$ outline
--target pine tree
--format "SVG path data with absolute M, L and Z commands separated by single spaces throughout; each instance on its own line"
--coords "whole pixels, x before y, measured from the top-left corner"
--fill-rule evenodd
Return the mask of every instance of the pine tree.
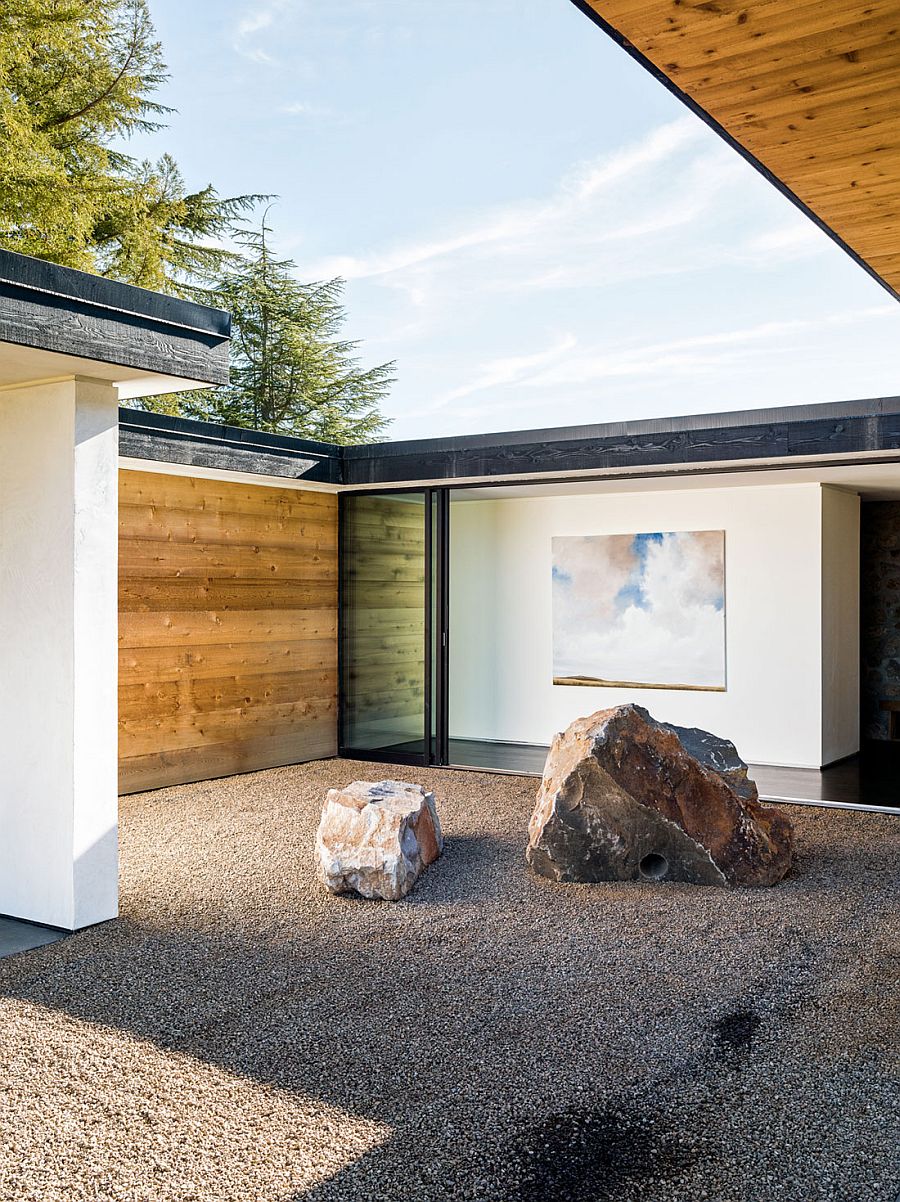
M 356 343 L 339 337 L 346 316 L 342 301 L 344 281 L 339 279 L 304 284 L 295 279 L 296 264 L 273 256 L 269 242 L 271 231 L 264 221 L 258 231 L 244 230 L 236 237 L 242 256 L 225 270 L 217 286 L 206 294 L 209 302 L 229 311 L 233 320 L 230 384 L 221 388 L 145 399 L 143 408 L 341 444 L 371 441 L 385 431 L 389 423 L 379 409 L 394 379 L 393 362 L 366 369 L 360 366 Z
M 145 0 L 0 0 L 0 246 L 152 288 L 181 293 L 221 270 L 229 255 L 210 241 L 227 232 L 236 216 L 252 207 L 261 197 L 221 198 L 211 186 L 189 194 L 173 159 L 165 155 L 156 163 L 138 162 L 117 148 L 134 132 L 158 129 L 168 110 L 152 98 L 167 73 Z
M 341 339 L 343 281 L 298 284 L 293 264 L 270 255 L 267 227 L 239 235 L 239 250 L 224 247 L 241 215 L 267 197 L 256 195 L 222 199 L 212 186 L 188 193 L 176 162 L 167 154 L 155 162 L 138 162 L 121 149 L 130 134 L 161 129 L 168 110 L 154 98 L 167 72 L 145 0 L 0 0 L 0 246 L 124 281 L 217 304 L 234 314 L 232 382 L 223 389 L 156 398 L 145 407 L 340 442 L 359 442 L 379 435 L 388 425 L 378 408 L 393 382 L 393 364 L 361 369 L 354 344 Z

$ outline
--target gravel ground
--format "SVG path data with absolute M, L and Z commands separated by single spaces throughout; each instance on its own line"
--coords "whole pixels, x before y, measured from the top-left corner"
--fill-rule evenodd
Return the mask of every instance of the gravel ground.
M 522 852 L 536 783 L 530 779 L 408 769 L 403 774 L 435 788 L 447 840 L 445 853 L 406 900 L 396 905 L 330 897 L 312 879 L 311 848 L 323 790 L 354 778 L 382 779 L 384 766 L 327 761 L 122 799 L 122 918 L 0 964 L 0 1200 L 53 1202 L 300 1202 L 485 1199 L 507 1202 L 670 1200 L 728 1202 L 895 1202 L 900 1192 L 900 820 L 890 816 L 793 808 L 799 853 L 794 875 L 775 889 L 733 891 L 672 885 L 555 886 L 526 872 Z

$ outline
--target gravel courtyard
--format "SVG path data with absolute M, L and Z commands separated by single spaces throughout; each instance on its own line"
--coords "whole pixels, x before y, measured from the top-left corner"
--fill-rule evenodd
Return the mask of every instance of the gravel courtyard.
M 794 808 L 799 854 L 793 876 L 777 889 L 733 892 L 673 885 L 554 886 L 527 873 L 522 855 L 536 783 L 530 779 L 330 761 L 128 797 L 121 800 L 122 919 L 0 963 L 0 1197 L 6 1202 L 302 1202 L 490 1199 L 505 1202 L 708 1199 L 712 1202 L 896 1202 L 900 1191 L 900 818 Z M 445 853 L 406 900 L 395 905 L 330 897 L 313 880 L 311 849 L 323 791 L 330 785 L 394 774 L 434 787 L 447 841 Z

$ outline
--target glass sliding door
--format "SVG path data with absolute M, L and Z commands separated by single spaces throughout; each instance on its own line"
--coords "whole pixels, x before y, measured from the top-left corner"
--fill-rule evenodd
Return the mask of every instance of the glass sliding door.
M 543 485 L 530 485 L 513 488 L 454 488 L 449 494 L 449 696 L 446 763 L 455 766 L 525 774 L 542 772 L 548 749 L 544 743 L 525 741 L 542 733 L 526 726 L 534 709 L 527 701 L 541 686 L 543 671 L 549 675 L 548 634 L 550 567 L 541 557 L 550 551 L 549 538 L 543 541 L 532 498 L 543 495 Z
M 440 765 L 448 763 L 447 723 L 448 711 L 449 613 L 449 491 L 444 489 L 430 489 L 429 591 L 428 597 L 430 637 L 428 651 L 429 701 L 430 763 Z
M 431 550 L 433 530 L 431 490 L 375 494 L 351 493 L 341 496 L 341 754 L 368 755 L 402 762 L 423 764 L 430 761 L 432 718 L 431 691 Z

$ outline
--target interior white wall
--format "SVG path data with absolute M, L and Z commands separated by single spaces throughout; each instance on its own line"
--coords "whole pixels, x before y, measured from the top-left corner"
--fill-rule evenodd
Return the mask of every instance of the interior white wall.
M 860 501 L 858 494 L 825 485 L 822 490 L 822 655 L 823 739 L 822 762 L 826 764 L 853 754 L 858 750 L 860 742 Z
M 115 916 L 117 909 L 117 392 L 107 383 L 75 379 L 0 391 L 0 660 L 4 687 L 0 692 L 0 913 L 70 930 Z
M 849 673 L 850 650 L 842 649 L 830 687 L 828 740 L 823 739 L 823 665 L 848 621 L 852 576 L 842 577 L 853 557 L 852 547 L 830 558 L 823 575 L 823 537 L 838 540 L 852 517 L 849 502 L 825 500 L 819 483 L 660 492 L 457 501 L 451 506 L 450 687 L 450 735 L 545 744 L 574 718 L 614 704 L 635 700 L 663 720 L 706 728 L 734 740 L 743 758 L 761 763 L 818 767 L 835 744 L 849 745 L 856 736 L 847 717 L 856 703 L 856 683 Z M 726 530 L 727 689 L 725 693 L 552 685 L 551 540 L 553 536 L 701 530 Z M 838 615 L 823 628 L 823 584 L 827 579 L 830 613 Z

